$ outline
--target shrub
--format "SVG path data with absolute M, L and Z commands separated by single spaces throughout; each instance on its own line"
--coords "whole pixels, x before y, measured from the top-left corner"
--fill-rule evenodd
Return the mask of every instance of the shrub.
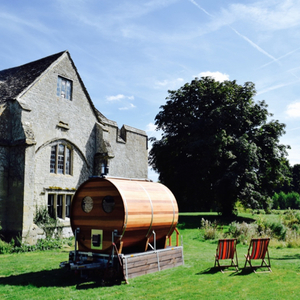
M 288 228 L 286 232 L 286 243 L 288 248 L 296 248 L 300 247 L 300 240 L 299 235 L 296 230 L 295 230 Z
M 210 220 L 205 220 L 203 217 L 201 220 L 201 226 L 204 230 L 204 232 L 203 236 L 205 240 L 212 239 L 216 239 L 221 237 L 221 232 L 218 232 L 218 226 L 216 221 L 212 222 L 208 221 Z
M 248 224 L 244 222 L 241 223 L 233 222 L 229 224 L 228 231 L 229 236 L 230 236 L 233 238 L 237 238 L 237 242 L 243 244 L 247 244 L 248 240 L 249 240 L 256 235 L 257 235 L 257 225 L 253 223 L 252 224 Z
M 64 244 L 64 241 L 61 239 L 39 239 L 37 242 L 36 246 L 37 250 L 46 250 L 57 249 L 61 249 Z
M 4 241 L 0 239 L 0 254 L 6 254 L 11 253 L 13 246 L 12 247 L 11 243 L 7 243 Z
M 271 230 L 272 231 L 272 235 L 279 239 L 280 240 L 285 240 L 287 229 L 287 227 L 279 221 L 274 222 L 270 223 L 269 222 L 268 226 Z
M 40 239 L 38 240 L 36 245 L 27 245 L 23 243 L 20 243 L 22 244 L 16 246 L 14 240 L 13 240 L 9 243 L 3 242 L 5 241 L 0 240 L 0 254 L 16 253 L 20 253 L 29 252 L 40 250 L 40 251 L 56 249 L 60 249 L 65 245 L 72 246 L 73 244 L 73 238 L 57 239 L 52 239 L 54 238 L 50 239 Z
M 289 209 L 290 210 L 285 211 L 284 215 L 283 216 L 283 221 L 286 226 L 291 227 L 296 224 L 300 224 L 300 213 L 297 211 Z
M 44 232 L 46 236 L 46 239 L 51 239 L 55 234 L 55 238 L 61 238 L 63 226 L 61 225 L 59 220 L 53 218 L 49 215 L 47 207 L 37 207 L 36 212 L 34 219 L 34 223 L 40 227 Z

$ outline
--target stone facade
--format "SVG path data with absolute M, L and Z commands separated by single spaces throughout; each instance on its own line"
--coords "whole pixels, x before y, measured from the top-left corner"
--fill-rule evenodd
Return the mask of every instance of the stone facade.
M 9 239 L 18 235 L 29 243 L 34 243 L 37 237 L 38 229 L 33 222 L 34 217 L 37 207 L 47 206 L 54 216 L 58 216 L 65 227 L 64 231 L 65 235 L 72 235 L 68 216 L 69 202 L 77 187 L 91 176 L 98 176 L 102 174 L 105 168 L 109 170 L 108 176 L 132 178 L 147 178 L 148 163 L 147 158 L 147 137 L 144 131 L 125 125 L 119 130 L 117 123 L 104 117 L 94 106 L 71 58 L 69 53 L 66 51 L 16 68 L 0 71 L 0 219 L 4 236 Z M 71 99 L 67 99 L 64 95 L 57 94 L 58 78 L 62 78 L 71 83 Z M 65 149 L 61 157 L 58 149 Z M 53 169 L 50 173 L 50 161 Z M 52 165 L 56 164 L 56 170 Z

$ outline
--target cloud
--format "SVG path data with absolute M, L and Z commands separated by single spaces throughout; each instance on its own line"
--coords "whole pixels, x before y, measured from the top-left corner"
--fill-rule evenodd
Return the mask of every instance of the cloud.
M 108 96 L 105 98 L 109 101 L 120 101 L 120 100 L 125 98 L 125 96 L 121 94 L 119 94 L 115 96 Z
M 229 80 L 229 75 L 224 73 L 218 72 L 219 71 L 215 72 L 205 71 L 207 72 L 202 72 L 197 76 L 194 77 L 211 77 L 215 79 L 217 81 L 222 82 L 228 80 Z
M 151 122 L 148 124 L 147 124 L 146 128 L 146 132 L 155 132 L 157 127 L 156 126 L 156 125 Z
M 23 28 L 28 28 L 32 30 L 40 32 L 44 34 L 48 34 L 52 33 L 52 30 L 50 29 L 41 22 L 37 20 L 33 19 L 30 19 L 30 21 L 26 20 L 26 18 L 19 18 L 17 15 L 11 14 L 4 12 L 0 12 L 0 24 L 9 24 L 9 30 L 13 30 L 17 32 L 22 32 L 20 33 L 28 32 Z M 4 11 L 4 8 L 0 8 L 3 9 Z
M 158 140 L 161 139 L 162 133 L 162 131 L 160 130 L 156 130 L 157 128 L 157 126 L 151 122 L 148 124 L 147 124 L 146 128 L 146 132 L 149 137 L 154 137 L 158 139 Z
M 120 100 L 125 99 L 134 100 L 134 96 L 126 96 L 122 94 L 117 94 L 119 95 L 111 96 L 106 96 L 106 100 L 110 102 L 117 101 L 122 101 Z
M 176 88 L 178 85 L 183 83 L 184 79 L 182 78 L 177 78 L 173 80 L 168 80 L 156 81 L 155 84 L 155 88 L 160 88 L 162 87 L 170 89 Z
M 120 109 L 118 110 L 128 110 L 136 108 L 136 106 L 134 104 L 130 103 L 126 106 L 118 108 Z
M 242 20 L 247 20 L 254 24 L 258 25 L 260 28 L 260 30 L 278 30 L 285 29 L 297 26 L 300 24 L 300 8 L 296 1 L 286 0 L 279 1 L 275 0 L 271 1 L 263 1 L 255 2 L 249 5 L 241 4 L 234 4 L 230 6 L 230 12 L 235 15 L 236 18 Z
M 121 102 L 124 103 L 124 106 L 118 108 L 118 110 L 125 111 L 123 110 L 128 110 L 136 108 L 136 106 L 132 103 L 127 100 L 133 101 L 134 100 L 134 96 L 128 96 L 121 94 L 116 94 L 118 95 L 106 96 L 106 100 L 111 103 L 117 102 Z
M 290 117 L 295 118 L 299 118 L 300 116 L 300 102 L 296 102 L 292 103 L 288 105 L 286 110 L 285 113 Z
M 93 5 L 87 5 L 85 0 L 79 1 L 66 1 L 56 0 L 57 4 L 62 7 L 58 12 L 63 12 L 68 11 L 68 18 L 75 19 L 82 24 L 91 27 L 105 35 L 111 37 L 109 38 L 115 37 L 119 38 L 121 36 L 125 38 L 131 38 L 148 39 L 148 36 L 139 32 L 139 28 L 144 26 L 136 25 L 138 20 L 152 13 L 160 10 L 178 1 L 179 0 L 161 0 L 139 1 L 122 1 L 117 5 L 108 5 L 102 4 L 97 7 L 101 8 L 102 5 L 107 6 L 103 10 L 98 8 Z

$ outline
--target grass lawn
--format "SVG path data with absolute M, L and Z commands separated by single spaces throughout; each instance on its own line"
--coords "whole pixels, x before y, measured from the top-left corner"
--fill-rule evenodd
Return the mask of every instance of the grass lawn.
M 18 254 L 0 255 L 0 299 L 132 299 L 275 299 L 300 299 L 300 248 L 286 248 L 278 249 L 269 247 L 272 268 L 272 272 L 254 273 L 243 269 L 245 260 L 243 255 L 247 253 L 248 246 L 238 244 L 237 249 L 240 271 L 236 273 L 232 272 L 222 273 L 214 268 L 214 256 L 217 245 L 216 241 L 204 241 L 200 236 L 199 226 L 202 217 L 207 218 L 208 215 L 198 214 L 181 214 L 180 222 L 185 224 L 185 228 L 180 230 L 183 240 L 185 265 L 179 267 L 155 273 L 134 278 L 129 280 L 129 285 L 124 284 L 108 287 L 101 287 L 99 283 L 92 281 L 84 282 L 59 267 L 59 263 L 68 259 L 68 250 L 37 252 Z M 245 218 L 251 218 L 251 216 L 244 215 Z M 210 214 L 212 218 L 217 216 Z

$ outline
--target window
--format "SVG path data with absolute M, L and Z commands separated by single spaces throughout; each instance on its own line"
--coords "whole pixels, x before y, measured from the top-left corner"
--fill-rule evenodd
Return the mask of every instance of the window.
M 67 145 L 61 144 L 58 144 L 51 146 L 50 165 L 50 173 L 55 173 L 60 174 L 71 175 L 71 150 Z
M 72 100 L 72 82 L 69 80 L 62 77 L 58 76 L 57 87 L 57 96 L 70 100 Z
M 66 195 L 65 210 L 66 211 L 65 214 L 66 217 L 70 217 L 70 212 L 71 200 L 72 196 L 70 195 Z
M 49 215 L 53 218 L 59 218 L 63 219 L 71 217 L 70 216 L 70 212 L 71 202 L 73 194 L 57 193 L 48 193 L 48 211 Z
M 65 196 L 60 194 L 58 195 L 57 196 L 57 216 L 58 218 L 62 218 L 63 214 L 63 196 Z
M 55 218 L 54 203 L 54 196 L 56 195 L 52 194 L 49 194 L 48 197 L 48 212 L 50 216 L 50 217 Z
M 100 163 L 100 174 L 103 175 L 107 175 L 109 171 L 108 164 L 107 165 L 107 160 L 102 160 Z

